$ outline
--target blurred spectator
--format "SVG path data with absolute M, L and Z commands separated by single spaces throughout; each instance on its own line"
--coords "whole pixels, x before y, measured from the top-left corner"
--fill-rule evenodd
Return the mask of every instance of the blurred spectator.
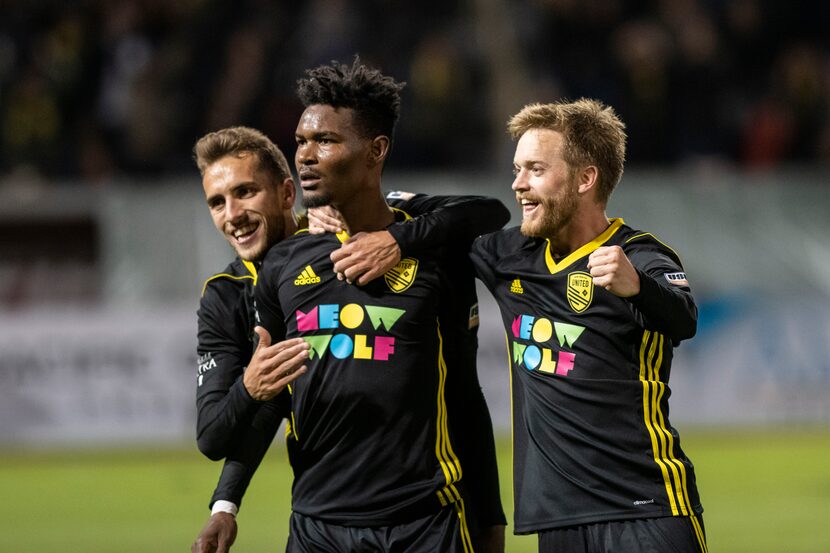
M 504 143 L 504 88 L 493 83 L 516 83 L 515 98 L 546 101 L 590 95 L 615 106 L 630 128 L 629 164 L 670 164 L 709 159 L 749 168 L 770 168 L 789 163 L 827 162 L 830 154 L 830 2 L 758 0 L 446 0 L 313 0 L 304 3 L 257 0 L 184 0 L 176 3 L 159 0 L 85 0 L 77 2 L 5 0 L 0 6 L 0 176 L 24 169 L 46 176 L 102 183 L 119 175 L 190 174 L 189 145 L 206 131 L 238 123 L 260 128 L 289 149 L 300 108 L 293 96 L 294 83 L 304 69 L 334 59 L 349 61 L 356 54 L 409 84 L 404 94 L 404 109 L 413 113 L 402 120 L 395 152 L 396 166 L 416 169 L 493 168 L 504 161 L 497 155 Z M 522 58 L 515 68 L 488 61 L 498 50 L 481 43 L 487 40 L 514 42 L 508 46 Z M 502 22 L 514 30 L 509 37 L 478 17 L 484 4 L 497 5 Z

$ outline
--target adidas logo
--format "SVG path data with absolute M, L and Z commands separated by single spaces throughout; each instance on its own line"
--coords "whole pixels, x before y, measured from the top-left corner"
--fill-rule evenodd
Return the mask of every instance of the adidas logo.
M 320 277 L 316 275 L 314 271 L 310 265 L 307 265 L 303 270 L 300 275 L 298 275 L 294 282 L 295 286 L 299 286 L 319 283 L 321 281 Z
M 523 288 L 519 279 L 517 278 L 512 281 L 510 288 L 510 292 L 517 294 L 523 294 L 524 292 Z

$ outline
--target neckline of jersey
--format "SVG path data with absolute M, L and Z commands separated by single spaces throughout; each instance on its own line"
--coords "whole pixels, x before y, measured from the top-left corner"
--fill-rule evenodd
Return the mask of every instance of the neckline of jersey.
M 412 219 L 412 218 L 408 213 L 401 209 L 390 206 L 390 209 L 395 213 L 396 217 L 395 216 L 396 221 L 394 222 L 398 222 L 398 215 L 402 216 L 404 221 L 408 221 Z M 350 236 L 347 231 L 343 230 L 335 234 L 337 238 L 343 244 Z
M 591 253 L 611 238 L 624 223 L 623 218 L 611 218 L 609 227 L 593 240 L 585 244 L 573 252 L 557 263 L 554 259 L 551 250 L 551 246 L 550 239 L 546 239 L 545 258 L 546 265 L 551 274 L 555 274 L 571 265 L 577 260 Z

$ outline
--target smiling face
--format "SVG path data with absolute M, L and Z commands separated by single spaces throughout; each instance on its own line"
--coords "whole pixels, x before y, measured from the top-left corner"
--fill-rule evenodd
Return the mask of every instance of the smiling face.
M 516 194 L 516 198 L 522 209 L 523 216 L 521 232 L 527 236 L 544 237 L 551 237 L 565 227 L 572 220 L 578 209 L 578 183 L 569 166 L 562 156 L 562 150 L 564 139 L 561 133 L 547 129 L 531 129 L 524 133 L 518 141 L 514 158 L 514 171 L 515 177 L 512 187 Z
M 203 186 L 208 206 L 215 226 L 225 237 L 240 257 L 248 261 L 258 261 L 263 257 L 271 245 L 285 238 L 287 222 L 290 217 L 295 195 L 293 182 L 289 177 L 281 182 L 269 172 L 260 168 L 260 163 L 256 155 L 244 152 L 237 155 L 229 155 L 221 158 L 204 169 Z
M 332 204 L 336 206 L 353 196 L 369 179 L 369 157 L 372 141 L 359 133 L 353 122 L 353 110 L 349 108 L 336 108 L 329 105 L 314 104 L 306 108 L 301 117 L 295 133 L 297 148 L 295 156 L 295 162 L 302 190 L 302 202 L 305 207 L 317 207 Z

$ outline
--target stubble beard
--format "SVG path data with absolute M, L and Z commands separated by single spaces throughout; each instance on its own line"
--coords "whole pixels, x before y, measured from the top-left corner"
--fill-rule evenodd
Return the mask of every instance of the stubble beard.
M 539 206 L 543 211 L 540 216 L 531 220 L 523 220 L 520 229 L 522 234 L 529 237 L 551 238 L 572 221 L 577 210 L 578 198 L 575 187 L 567 187 L 557 198 L 539 198 Z
M 332 198 L 330 194 L 326 193 L 317 193 L 313 195 L 308 195 L 303 191 L 301 203 L 303 207 L 307 209 L 329 206 L 332 202 Z
M 272 246 L 285 238 L 285 225 L 282 217 L 276 217 L 269 224 L 263 221 L 259 225 L 265 229 L 265 239 L 254 247 L 249 249 L 244 253 L 231 244 L 234 249 L 236 254 L 243 260 L 256 263 L 261 261 Z

